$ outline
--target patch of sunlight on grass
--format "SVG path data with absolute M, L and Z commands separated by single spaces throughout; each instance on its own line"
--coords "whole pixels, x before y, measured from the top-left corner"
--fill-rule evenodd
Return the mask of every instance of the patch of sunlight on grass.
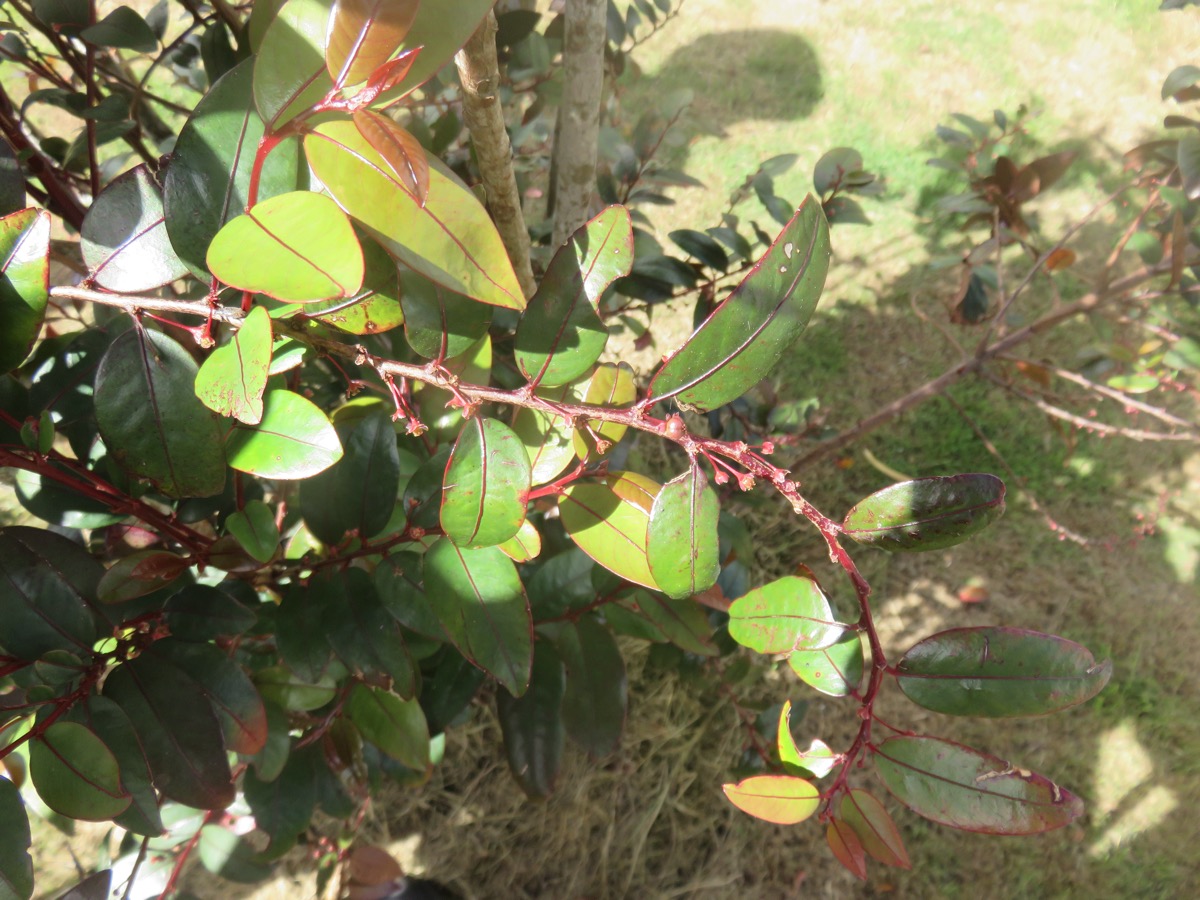
M 1090 847 L 1087 854 L 1094 858 L 1102 857 L 1121 844 L 1162 823 L 1179 804 L 1173 790 L 1161 785 L 1151 787 L 1134 800 L 1134 795 L 1152 776 L 1154 767 L 1150 755 L 1138 739 L 1136 726 L 1132 719 L 1127 719 L 1100 737 L 1096 767 L 1095 810 L 1097 822 L 1102 825 L 1112 820 L 1099 838 Z
M 1179 584 L 1194 584 L 1200 565 L 1200 530 L 1173 519 L 1163 519 L 1158 524 L 1158 528 L 1166 543 L 1163 556 L 1174 572 Z
M 1090 477 L 1096 472 L 1097 462 L 1095 459 L 1078 455 L 1071 457 L 1067 462 L 1065 466 L 1081 477 Z

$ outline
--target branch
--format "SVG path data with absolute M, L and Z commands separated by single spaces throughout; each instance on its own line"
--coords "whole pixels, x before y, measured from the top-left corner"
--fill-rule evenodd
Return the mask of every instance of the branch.
M 497 89 L 500 81 L 495 39 L 497 25 L 494 13 L 489 11 L 481 25 L 455 57 L 463 92 L 463 110 L 486 192 L 487 207 L 496 225 L 526 297 L 531 297 L 536 289 L 530 261 L 530 239 L 525 223 L 512 160 L 512 150 Z

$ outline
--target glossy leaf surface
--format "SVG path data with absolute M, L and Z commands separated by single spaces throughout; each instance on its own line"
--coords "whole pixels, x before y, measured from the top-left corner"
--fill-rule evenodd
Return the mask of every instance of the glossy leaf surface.
M 741 810 L 757 818 L 777 824 L 786 825 L 795 824 L 808 818 L 816 811 L 819 801 L 819 793 L 816 787 L 804 779 L 786 775 L 761 775 L 747 778 L 735 784 L 724 784 L 723 789 L 728 799 Z
M 879 800 L 865 790 L 855 788 L 843 796 L 840 807 L 841 819 L 853 829 L 863 848 L 868 854 L 883 864 L 906 869 L 911 868 L 909 858 L 900 835 L 890 815 Z
M 344 299 L 305 304 L 303 313 L 344 332 L 359 335 L 375 334 L 391 330 L 404 323 L 404 316 L 400 301 L 398 272 L 396 262 L 375 241 L 359 237 L 365 266 L 361 290 Z
M 310 401 L 296 393 L 284 390 L 270 390 L 265 394 L 263 419 L 254 428 L 236 428 L 225 445 L 230 466 L 241 471 L 267 478 L 296 479 L 309 477 L 325 470 L 342 457 L 343 452 L 337 433 L 323 412 Z
M 477 549 L 460 548 L 447 539 L 439 539 L 424 556 L 424 582 L 431 607 L 450 639 L 464 656 L 496 678 L 514 695 L 521 695 L 528 685 L 532 653 L 532 621 L 528 600 L 514 564 L 498 549 L 493 547 Z
M 598 316 L 598 304 L 603 293 L 616 279 L 629 274 L 633 261 L 633 234 L 628 209 L 613 205 L 581 227 L 555 254 L 535 294 L 524 312 L 516 333 L 515 356 L 519 368 L 529 382 L 551 386 L 565 384 L 582 376 L 598 359 L 608 340 L 608 329 Z
M 356 128 L 387 165 L 402 186 L 412 194 L 417 203 L 423 205 L 428 195 L 430 183 L 430 167 L 423 147 L 415 137 L 393 120 L 384 115 L 364 109 L 354 113 L 353 120 Z
M 614 472 L 600 479 L 575 482 L 558 498 L 562 524 L 568 534 L 585 553 L 603 567 L 628 581 L 656 590 L 658 586 L 651 572 L 646 554 L 650 513 L 661 486 L 645 476 L 631 472 Z
M 116 759 L 100 738 L 82 724 L 60 721 L 51 725 L 30 747 L 30 775 L 39 796 L 50 808 L 62 815 L 86 821 L 105 821 L 123 812 L 130 804 L 131 798 L 121 785 L 119 767 Z
M 498 717 L 501 725 L 510 771 L 524 792 L 532 798 L 545 798 L 552 793 L 561 764 L 566 732 L 562 716 L 562 710 L 565 687 L 564 667 L 552 645 L 545 641 L 539 641 L 535 649 L 528 689 L 519 698 L 504 690 L 497 691 L 496 698 Z
M 32 896 L 34 888 L 33 860 L 30 854 L 31 834 L 28 818 L 18 788 L 8 779 L 0 778 L 0 897 L 27 900 Z
M 736 399 L 766 377 L 804 331 L 823 289 L 831 251 L 827 224 L 819 204 L 809 196 L 761 259 L 739 285 L 654 376 L 648 392 L 657 399 L 675 398 L 677 402 L 708 411 Z
M 263 120 L 276 129 L 324 98 L 334 85 L 325 68 L 325 44 L 330 8 L 329 0 L 288 0 L 267 27 L 255 58 L 253 77 L 253 92 L 256 105 Z
M 845 627 L 836 622 L 826 597 L 812 577 L 786 576 L 749 592 L 735 601 L 730 608 L 729 633 L 737 642 L 760 653 L 782 653 L 800 649 L 811 650 L 832 646 L 841 636 Z
M 348 715 L 357 727 L 365 740 L 374 744 L 384 753 L 412 769 L 423 770 L 429 765 L 429 734 L 425 716 L 416 699 L 406 700 L 390 692 L 360 684 L 351 691 L 345 708 Z
M 460 547 L 494 546 L 515 536 L 525 519 L 531 475 L 530 464 L 523 445 L 510 428 L 497 420 L 476 415 L 465 424 L 453 448 L 446 469 L 439 521 L 446 536 Z
M 227 222 L 212 240 L 207 253 L 208 268 L 222 282 L 242 290 L 263 294 L 287 302 L 303 303 L 350 297 L 361 289 L 364 272 L 363 255 L 349 220 L 339 207 L 325 195 L 295 190 L 258 203 L 247 212 Z
M 134 293 L 151 290 L 184 276 L 189 270 L 175 252 L 167 232 L 161 186 L 143 163 L 113 179 L 94 201 L 84 220 L 81 233 L 81 250 L 92 277 L 99 286 L 115 292 Z
M 265 307 L 256 307 L 249 314 L 227 344 L 214 348 L 197 373 L 194 392 L 204 405 L 220 415 L 237 419 L 245 424 L 254 425 L 261 421 L 263 410 L 263 397 L 268 377 L 272 351 L 272 336 L 270 319 Z
M 170 337 L 141 328 L 133 328 L 113 341 L 100 364 L 95 381 L 95 410 L 100 433 L 114 460 L 132 476 L 149 481 L 155 488 L 170 497 L 206 497 L 220 493 L 225 484 L 225 465 L 220 428 L 216 418 L 196 397 L 194 388 L 198 367 L 186 350 Z
M 693 465 L 687 472 L 663 485 L 654 502 L 648 526 L 647 559 L 652 574 L 661 591 L 676 599 L 690 597 L 715 585 L 719 571 L 717 523 L 720 511 L 718 501 L 699 465 Z
M 616 750 L 625 725 L 628 686 L 624 661 L 611 631 L 588 615 L 566 625 L 555 634 L 554 644 L 566 669 L 566 684 L 562 702 L 562 718 L 568 735 L 594 758 L 603 757 Z
M 798 650 L 789 656 L 788 664 L 801 680 L 820 692 L 833 696 L 847 696 L 860 686 L 864 672 L 864 657 L 861 637 L 857 631 L 847 629 L 832 645 L 816 650 Z
M 390 253 L 415 271 L 450 289 L 489 304 L 516 309 L 524 308 L 524 298 L 499 235 L 483 207 L 469 190 L 436 167 L 431 169 L 429 191 L 422 207 L 351 121 L 331 121 L 321 125 L 305 138 L 305 152 L 314 171 L 345 211 L 371 230 Z
M 878 773 L 888 790 L 902 803 L 924 818 L 960 829 L 993 834 L 1036 834 L 1066 825 L 1083 814 L 1082 800 L 1040 775 L 1012 765 L 1006 761 L 952 742 L 926 736 L 902 736 L 887 739 L 876 748 L 873 759 Z
M 40 332 L 48 300 L 49 278 L 49 246 L 51 219 L 49 213 L 34 209 L 25 209 L 0 218 L 0 323 L 0 374 L 18 367 L 28 354 Z
M 418 0 L 334 0 L 330 14 L 326 52 L 327 69 L 336 84 L 353 85 L 365 80 L 372 72 L 386 61 L 400 45 L 412 24 L 420 4 Z
M 915 644 L 896 665 L 898 685 L 911 700 L 922 707 L 946 714 L 998 717 L 1044 715 L 1082 703 L 1094 697 L 1108 682 L 1112 673 L 1112 662 L 1097 663 L 1091 652 L 1081 645 L 1056 636 L 1010 627 L 978 627 L 953 629 L 936 634 Z
M 999 518 L 1004 511 L 1005 487 L 1001 480 L 989 474 L 966 474 L 952 476 L 923 478 L 896 484 L 875 493 L 856 504 L 846 516 L 843 525 L 845 535 L 859 543 L 877 546 L 887 550 L 935 550 L 961 543 Z

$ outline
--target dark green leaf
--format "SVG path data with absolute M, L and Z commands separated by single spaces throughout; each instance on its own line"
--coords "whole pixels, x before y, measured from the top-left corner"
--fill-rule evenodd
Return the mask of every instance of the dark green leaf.
M 859 688 L 864 670 L 864 659 L 861 639 L 858 632 L 847 629 L 833 645 L 817 650 L 798 650 L 789 656 L 788 661 L 793 671 L 806 683 L 820 692 L 834 696 L 846 696 Z
M 119 814 L 129 807 L 131 798 L 121 785 L 117 760 L 101 739 L 82 724 L 58 721 L 51 725 L 31 743 L 29 754 L 31 779 L 40 798 L 54 811 L 70 818 L 88 821 L 105 821 Z
M 0 216 L 7 216 L 26 207 L 26 197 L 24 177 L 16 156 L 13 151 L 6 142 L 0 142 Z
M 164 608 L 164 619 L 173 637 L 183 640 L 196 641 L 206 641 L 218 638 L 239 635 L 255 624 L 256 615 L 224 591 L 204 585 L 192 585 L 171 596 Z
M 120 6 L 113 10 L 101 20 L 85 29 L 79 35 L 85 41 L 99 46 L 127 49 L 145 53 L 153 52 L 158 46 L 158 39 L 144 19 L 134 10 L 127 6 Z
M 217 716 L 227 748 L 250 756 L 257 753 L 265 743 L 267 732 L 266 714 L 262 700 L 253 683 L 240 666 L 213 644 L 162 640 L 145 653 L 158 655 L 165 664 L 173 666 L 185 674 L 194 682 Z
M 421 4 L 417 0 L 334 0 L 329 21 L 326 55 L 327 69 L 335 84 L 350 86 L 366 80 L 374 70 L 387 61 L 401 44 L 412 25 Z
M 824 209 L 828 223 L 832 225 L 852 224 L 871 225 L 870 221 L 862 207 L 856 200 L 843 196 L 837 196 L 826 203 Z
M 410 346 L 420 355 L 430 359 L 440 359 L 456 357 L 467 351 L 486 333 L 491 320 L 491 307 L 454 292 L 405 267 L 400 274 L 401 295 L 400 300 L 404 317 L 405 336 Z
M 711 641 L 712 627 L 709 623 L 704 608 L 691 600 L 673 600 L 644 591 L 637 591 L 635 596 L 639 609 L 661 632 L 669 642 L 686 651 L 703 656 L 717 656 L 718 651 Z
M 132 476 L 149 481 L 156 489 L 171 497 L 206 497 L 221 493 L 225 482 L 225 463 L 219 424 L 214 415 L 195 397 L 194 384 L 198 367 L 182 346 L 167 336 L 138 327 L 114 339 L 96 371 L 95 408 L 100 432 L 113 459 Z
M 13 485 L 17 499 L 28 512 L 47 523 L 71 529 L 96 529 L 122 521 L 126 516 L 110 513 L 107 505 L 75 491 L 48 476 L 26 470 L 16 470 L 13 474 Z
M 228 27 L 219 18 L 203 31 L 200 42 L 201 61 L 210 84 L 214 84 L 224 75 L 233 69 L 241 61 L 246 58 L 247 54 L 239 54 L 231 42 Z
M 944 714 L 998 717 L 1044 715 L 1090 700 L 1107 684 L 1112 672 L 1111 662 L 1098 663 L 1085 647 L 1059 637 L 1008 627 L 955 628 L 929 637 L 915 644 L 896 665 L 897 682 L 906 695 L 917 704 Z
M 861 171 L 863 167 L 863 159 L 857 150 L 847 147 L 839 147 L 826 152 L 818 161 L 814 168 L 813 181 L 817 194 L 822 196 L 836 186 L 842 186 L 846 175 Z
M 450 639 L 465 657 L 498 679 L 512 694 L 519 695 L 528 687 L 532 652 L 532 622 L 528 601 L 514 564 L 497 548 L 466 549 L 458 547 L 446 539 L 440 539 L 431 546 L 424 558 L 424 580 L 430 604 Z
M 650 514 L 661 486 L 645 476 L 631 472 L 613 472 L 600 479 L 574 482 L 559 498 L 560 517 L 567 533 L 584 552 L 602 566 L 625 580 L 657 590 L 658 586 L 652 574 L 646 557 Z
M 96 873 L 84 879 L 58 898 L 58 900 L 108 900 L 111 891 L 112 869 L 107 869 Z
M 724 272 L 729 268 L 729 260 L 728 256 L 718 242 L 708 234 L 691 229 L 673 230 L 669 235 L 670 239 L 686 252 L 710 268 Z
M 249 884 L 264 880 L 272 874 L 271 868 L 257 859 L 258 854 L 253 846 L 229 828 L 215 824 L 206 824 L 201 829 L 197 849 L 200 860 L 205 869 L 229 882 L 244 884 Z
M 48 299 L 50 214 L 42 210 L 28 209 L 5 215 L 0 221 L 0 323 L 0 374 L 16 368 L 24 361 L 40 332 Z
M 274 703 L 265 703 L 268 726 L 268 735 L 263 747 L 251 760 L 255 772 L 262 781 L 267 782 L 274 780 L 281 772 L 289 756 L 291 745 L 289 733 L 291 726 L 287 713 L 279 706 Z
M 1194 200 L 1200 198 L 1200 133 L 1190 128 L 1179 140 L 1177 156 L 1183 190 L 1189 199 Z
M 654 376 L 650 386 L 650 395 L 662 400 L 673 396 L 677 401 L 706 411 L 737 398 L 767 376 L 803 332 L 818 301 L 825 280 L 830 253 L 828 226 L 817 202 L 809 196 L 751 272 Z
M 359 684 L 351 691 L 345 707 L 345 712 L 356 726 L 364 739 L 374 744 L 386 754 L 412 769 L 423 770 L 429 766 L 429 732 L 424 713 L 417 700 L 402 698 L 393 693 Z
M 262 417 L 263 407 L 262 398 L 266 385 L 271 361 L 272 341 L 270 318 L 265 308 L 255 307 L 228 343 L 213 350 L 200 368 L 195 381 L 195 393 L 204 405 L 221 415 L 234 418 L 248 425 L 258 424 Z
M 291 711 L 307 712 L 324 706 L 337 696 L 336 678 L 326 672 L 317 678 L 304 679 L 283 665 L 257 670 L 254 674 L 254 680 L 264 700 Z
M 293 846 L 300 832 L 307 828 L 315 810 L 317 799 L 317 767 L 325 767 L 320 742 L 296 749 L 290 754 L 282 771 L 275 779 L 265 783 L 251 770 L 244 775 L 243 788 L 246 801 L 253 813 L 256 826 L 271 838 L 270 846 L 264 855 L 268 858 L 277 858 Z
M 510 769 L 516 781 L 530 798 L 545 798 L 551 794 L 561 765 L 565 734 L 562 710 L 565 688 L 564 667 L 551 645 L 545 641 L 537 641 L 528 688 L 519 698 L 504 690 L 497 691 L 496 703 Z
M 601 296 L 616 279 L 629 274 L 633 261 L 633 235 L 628 211 L 622 206 L 611 206 L 579 228 L 567 243 L 556 252 L 536 293 L 525 310 L 516 333 L 514 351 L 517 364 L 526 379 L 536 385 L 558 386 L 573 381 L 586 373 L 599 357 L 608 339 L 608 331 L 597 312 Z
M 514 537 L 525 519 L 531 476 L 530 463 L 519 438 L 506 425 L 495 419 L 475 416 L 465 424 L 453 448 L 447 465 L 440 511 L 440 523 L 447 537 L 461 547 L 493 546 Z
M 389 554 L 380 561 L 374 572 L 374 582 L 382 603 L 395 619 L 407 628 L 425 637 L 441 641 L 445 636 L 425 594 L 421 581 L 421 557 L 413 553 L 402 552 Z
M 439 734 L 445 731 L 467 708 L 486 678 L 485 673 L 467 660 L 455 648 L 445 647 L 438 657 L 439 663 L 433 671 L 424 675 L 422 682 L 421 704 L 426 716 L 431 734 Z
M 261 500 L 249 500 L 243 509 L 230 514 L 226 519 L 225 526 L 228 533 L 234 537 L 245 551 L 254 559 L 264 564 L 270 561 L 278 548 L 280 538 L 273 509 Z
M 7 900 L 28 900 L 33 896 L 34 884 L 33 862 L 29 851 L 32 843 L 29 823 L 18 788 L 9 780 L 0 777 L 0 896 Z
M 409 525 L 428 530 L 438 528 L 444 476 L 451 448 L 447 446 L 421 464 L 406 486 L 402 501 Z
M 589 615 L 566 625 L 556 632 L 554 642 L 567 672 L 565 692 L 562 701 L 562 719 L 568 735 L 594 758 L 605 756 L 616 750 L 623 730 L 627 709 L 627 678 L 623 658 L 610 630 Z
M 290 0 L 279 11 L 267 28 L 255 58 L 253 74 L 254 99 L 262 119 L 275 130 L 325 97 L 334 85 L 325 68 L 325 45 L 330 8 L 328 0 Z
M 91 205 L 82 225 L 81 250 L 92 277 L 99 286 L 115 292 L 136 293 L 154 289 L 186 275 L 189 269 L 175 253 L 166 229 L 161 186 L 146 165 L 142 164 L 114 178 Z
M 675 599 L 690 597 L 715 585 L 719 571 L 717 524 L 720 510 L 717 498 L 698 464 L 693 464 L 687 472 L 663 485 L 654 502 L 648 525 L 647 559 L 652 575 L 660 590 Z
M 392 678 L 394 692 L 408 699 L 416 695 L 418 687 L 416 669 L 402 636 L 399 624 L 382 603 L 369 574 L 359 569 L 352 568 L 329 577 L 341 581 L 344 603 L 326 605 L 322 621 L 324 631 L 332 648 L 348 669 L 357 674 L 386 674 Z
M 786 576 L 749 592 L 735 601 L 730 608 L 729 633 L 737 642 L 760 653 L 782 653 L 797 650 L 814 650 L 832 646 L 840 639 L 845 628 L 835 620 L 827 599 L 816 582 L 810 577 Z
M 875 493 L 855 505 L 846 516 L 843 525 L 844 535 L 859 543 L 873 545 L 888 550 L 937 550 L 961 543 L 999 518 L 1004 511 L 1005 487 L 1000 478 L 987 474 L 965 474 L 945 477 L 937 476 L 898 483 Z
M 310 580 L 307 585 L 293 584 L 288 587 L 276 613 L 276 642 L 281 658 L 299 678 L 310 683 L 316 682 L 325 672 L 330 660 L 330 648 L 325 634 L 323 622 L 328 610 L 338 610 L 345 605 L 344 583 L 339 579 L 325 573 Z
M 322 472 L 342 457 L 343 451 L 335 429 L 321 410 L 299 394 L 284 390 L 270 390 L 265 393 L 263 419 L 254 428 L 236 427 L 226 443 L 229 464 L 234 468 L 247 473 L 273 479 L 301 479 Z
M 1036 834 L 1069 824 L 1083 813 L 1082 800 L 1040 775 L 957 743 L 926 736 L 901 736 L 889 738 L 876 747 L 873 758 L 878 773 L 888 790 L 902 803 L 924 818 L 963 830 L 994 834 Z

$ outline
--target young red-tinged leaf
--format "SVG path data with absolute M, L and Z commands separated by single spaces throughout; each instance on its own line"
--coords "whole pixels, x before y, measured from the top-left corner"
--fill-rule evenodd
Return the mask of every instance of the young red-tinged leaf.
M 35 660 L 56 649 L 85 653 L 89 651 L 97 637 L 96 618 L 93 613 L 98 585 L 105 570 L 83 548 L 62 536 L 45 530 L 20 526 L 0 528 L 0 644 L 8 655 L 25 660 Z
M 864 661 L 861 637 L 857 631 L 847 629 L 832 645 L 816 650 L 798 650 L 789 656 L 788 661 L 791 668 L 804 682 L 820 692 L 833 696 L 846 696 L 859 688 L 864 672 Z
M 526 520 L 522 524 L 516 535 L 498 545 L 499 549 L 515 562 L 520 563 L 529 562 L 540 554 L 542 545 L 540 532 L 532 523 Z
M 121 293 L 136 293 L 154 289 L 186 275 L 189 269 L 175 253 L 166 229 L 161 186 L 146 164 L 141 164 L 114 178 L 92 203 L 82 225 L 80 245 L 83 257 L 96 284 L 108 290 Z
M 640 590 L 635 592 L 634 597 L 639 610 L 661 633 L 665 639 L 687 652 L 703 656 L 715 656 L 720 653 L 712 641 L 713 626 L 709 623 L 705 608 L 691 600 L 672 600 L 659 594 Z
M 566 624 L 554 634 L 554 644 L 566 668 L 567 675 L 562 704 L 562 717 L 568 735 L 595 759 L 613 753 L 618 746 L 626 719 L 628 685 L 624 661 L 611 631 L 591 616 L 584 616 L 575 622 Z
M 533 636 L 529 603 L 514 564 L 496 547 L 476 549 L 460 548 L 447 539 L 439 539 L 424 555 L 424 582 L 430 604 L 450 639 L 464 656 L 496 678 L 514 695 L 522 695 L 529 683 Z
M 530 462 L 517 434 L 498 420 L 476 416 L 464 424 L 447 463 L 440 513 L 440 523 L 447 537 L 461 547 L 495 546 L 515 536 L 525 520 L 531 476 Z
M 254 59 L 246 60 L 220 78 L 197 105 L 175 142 L 171 161 L 165 174 L 163 197 L 167 231 L 174 250 L 195 275 L 207 280 L 206 254 L 211 241 L 224 224 L 245 211 L 251 172 L 264 127 L 253 103 L 252 82 Z M 260 201 L 298 188 L 299 141 L 289 137 L 273 149 L 261 167 L 256 199 Z M 255 3 L 256 14 L 266 4 Z
M 97 589 L 98 600 L 107 604 L 123 602 L 147 595 L 170 584 L 183 574 L 190 565 L 189 561 L 173 553 L 161 550 L 145 550 L 133 553 L 120 559 L 109 568 L 101 579 Z
M 186 350 L 170 337 L 137 326 L 114 339 L 97 369 L 95 385 L 95 412 L 100 433 L 113 459 L 134 477 L 144 479 L 168 497 L 208 497 L 222 492 L 226 474 L 221 429 L 217 419 L 196 397 L 194 387 L 198 367 Z
M 356 107 L 360 102 L 367 106 L 374 103 L 382 93 L 390 92 L 406 80 L 422 48 L 415 47 L 401 53 L 395 58 L 377 68 L 370 76 L 361 91 L 354 96 L 353 102 Z
M 343 451 L 337 433 L 323 412 L 310 401 L 296 393 L 284 390 L 270 390 L 265 394 L 263 419 L 253 428 L 236 427 L 225 444 L 230 466 L 246 473 L 272 479 L 298 479 L 310 477 L 328 468 L 342 457 Z
M 566 732 L 562 714 L 565 688 L 565 669 L 553 646 L 545 640 L 539 640 L 535 649 L 529 686 L 522 696 L 514 697 L 504 689 L 496 692 L 497 711 L 503 734 L 506 754 L 513 777 L 530 798 L 546 798 L 552 793 L 561 764 Z
M 400 45 L 414 21 L 419 5 L 419 0 L 333 0 L 329 18 L 327 44 L 325 52 L 327 69 L 335 84 L 341 86 L 350 86 L 365 80 L 373 71 L 386 62 Z
M 351 121 L 330 121 L 319 126 L 305 138 L 305 149 L 310 165 L 344 210 L 372 231 L 392 255 L 424 276 L 452 290 L 489 304 L 515 309 L 524 308 L 524 296 L 497 230 L 475 196 L 452 176 L 433 166 L 430 170 L 430 182 L 424 205 L 420 204 Z
M 383 753 L 412 769 L 423 770 L 429 766 L 429 732 L 424 713 L 417 699 L 404 699 L 388 691 L 359 684 L 351 692 L 345 707 L 346 714 L 357 727 L 363 738 L 378 747 Z
M 865 881 L 867 877 L 866 854 L 856 833 L 846 822 L 835 817 L 830 819 L 826 831 L 826 839 L 832 853 L 843 866 L 855 876 Z
M 975 627 L 954 629 L 935 634 L 915 644 L 896 665 L 897 680 L 904 693 L 918 705 L 944 714 L 998 717 L 1044 715 L 1082 703 L 1094 697 L 1107 684 L 1112 673 L 1111 661 L 1098 663 L 1086 647 L 1056 636 L 1010 627 Z
M 400 301 L 399 274 L 395 260 L 374 241 L 359 236 L 364 262 L 364 274 L 362 287 L 356 294 L 341 300 L 325 301 L 304 305 L 302 313 L 350 334 L 368 335 L 386 332 L 403 324 L 404 316 Z
M 31 743 L 29 754 L 31 779 L 38 795 L 47 806 L 64 816 L 85 821 L 105 821 L 121 813 L 130 806 L 131 796 L 122 788 L 117 760 L 99 737 L 80 723 L 58 721 L 51 725 Z
M 412 195 L 419 205 L 424 206 L 430 183 L 429 165 L 423 148 L 413 135 L 387 116 L 364 109 L 354 113 L 353 120 L 359 132 L 389 167 L 391 172 Z
M 677 402 L 709 411 L 741 396 L 769 374 L 803 332 L 815 308 L 824 285 L 830 254 L 829 231 L 818 201 L 808 196 L 773 244 L 745 278 L 654 376 L 648 392 L 657 399 L 675 398 Z
M 0 218 L 0 321 L 5 325 L 0 331 L 0 375 L 16 368 L 24 361 L 40 332 L 48 299 L 50 214 L 38 209 L 26 209 Z
M 816 811 L 820 797 L 816 787 L 804 779 L 786 775 L 761 775 L 751 777 L 734 784 L 723 784 L 724 792 L 729 800 L 742 811 L 762 820 L 783 825 L 796 824 L 808 818 Z
M 962 542 L 985 528 L 1002 515 L 1005 507 L 1005 485 L 999 478 L 989 474 L 963 474 L 952 476 L 936 476 L 898 483 L 875 493 L 856 504 L 846 516 L 842 527 L 846 536 L 857 542 L 892 550 L 920 551 L 942 549 Z
M 720 570 L 717 525 L 720 510 L 717 498 L 698 464 L 693 464 L 687 472 L 663 485 L 654 502 L 648 525 L 647 560 L 654 579 L 664 593 L 675 599 L 691 597 L 715 584 Z
M 853 829 L 863 848 L 869 855 L 883 864 L 906 869 L 911 868 L 911 864 L 899 832 L 887 810 L 876 798 L 865 790 L 853 789 L 843 796 L 840 807 L 841 819 Z
M 195 393 L 204 405 L 218 414 L 237 419 L 245 424 L 254 425 L 261 421 L 263 409 L 262 400 L 268 377 L 272 352 L 272 335 L 270 317 L 264 307 L 254 307 L 228 343 L 214 349 L 200 367 L 195 380 Z
M 231 513 L 225 520 L 226 531 L 233 536 L 252 558 L 264 564 L 271 560 L 278 548 L 280 535 L 272 508 L 261 500 L 249 500 L 243 509 Z
M 760 653 L 784 653 L 799 649 L 810 650 L 831 646 L 839 640 L 846 627 L 836 621 L 826 597 L 813 578 L 786 576 L 751 591 L 734 601 L 729 610 L 729 634 L 739 643 Z
M 18 787 L 6 778 L 0 778 L 0 883 L 12 898 L 27 900 L 33 895 L 34 885 L 33 861 L 29 851 L 32 844 L 29 822 Z
M 616 279 L 629 274 L 633 261 L 633 233 L 628 210 L 620 206 L 611 206 L 584 225 L 555 254 L 535 294 L 523 314 L 516 333 L 514 349 L 517 365 L 530 383 L 551 386 L 566 384 L 584 375 L 600 356 L 608 339 L 608 329 L 598 315 L 598 304 L 603 293 Z
M 325 66 L 325 48 L 330 9 L 328 0 L 288 0 L 267 27 L 255 58 L 253 77 L 254 99 L 262 119 L 275 130 L 296 116 L 307 111 L 329 93 L 334 84 Z
M 637 397 L 636 378 L 632 369 L 626 362 L 616 363 L 603 363 L 597 366 L 583 390 L 579 391 L 579 383 L 572 388 L 572 392 L 581 394 L 580 402 L 614 408 L 622 408 L 633 404 Z M 577 429 L 573 441 L 576 455 L 582 460 L 601 456 L 610 451 L 626 432 L 627 426 L 620 423 L 589 420 L 586 429 Z M 606 447 L 597 447 L 597 437 L 606 443 Z
M 361 287 L 364 273 L 363 254 L 349 220 L 333 201 L 323 195 L 305 191 L 295 191 L 274 197 L 257 204 L 248 212 L 226 223 L 212 240 L 207 255 L 208 268 L 222 282 L 242 290 L 261 293 L 286 302 L 304 303 L 354 296 Z
M 157 642 L 145 655 L 158 656 L 164 665 L 172 666 L 190 679 L 215 713 L 228 748 L 237 752 L 252 755 L 260 750 L 266 741 L 268 727 L 264 705 L 257 689 L 240 665 L 213 644 L 165 640 Z
M 996 834 L 1034 834 L 1064 826 L 1083 814 L 1083 803 L 1079 798 L 1040 775 L 954 742 L 926 736 L 900 736 L 889 738 L 876 747 L 873 758 L 878 773 L 886 788 L 902 803 L 924 818 L 963 830 Z
M 580 548 L 597 563 L 625 580 L 658 590 L 646 557 L 650 512 L 661 485 L 640 474 L 631 472 L 612 472 L 600 479 L 575 482 L 559 497 L 560 515 L 564 529 Z

